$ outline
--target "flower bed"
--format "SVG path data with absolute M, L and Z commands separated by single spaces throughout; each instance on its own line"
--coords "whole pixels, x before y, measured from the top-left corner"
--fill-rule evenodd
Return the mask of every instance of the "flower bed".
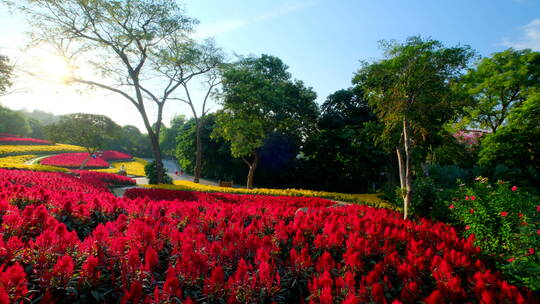
M 117 151 L 111 150 L 106 150 L 104 151 L 103 151 L 100 157 L 107 161 L 129 160 L 133 159 L 133 156 L 129 155 L 129 154 Z
M 0 289 L 0 299 L 6 302 L 37 301 L 58 302 L 191 303 L 197 302 L 260 303 L 340 303 L 392 303 L 495 302 L 532 303 L 538 302 L 531 294 L 506 283 L 480 259 L 479 249 L 473 245 L 473 238 L 463 239 L 448 225 L 423 220 L 416 222 L 403 220 L 399 212 L 356 205 L 335 207 L 333 202 L 317 198 L 191 193 L 162 190 L 128 190 L 128 198 L 117 198 L 106 192 L 107 184 L 101 180 L 56 173 L 0 170 Z
M 112 168 L 102 169 L 95 169 L 91 171 L 113 173 L 118 173 L 123 166 L 126 171 L 128 175 L 137 176 L 141 177 L 146 176 L 145 171 L 145 167 L 148 163 L 146 160 L 135 157 L 133 161 L 115 161 L 111 162 Z
M 37 164 L 25 164 L 25 162 L 29 160 L 37 157 L 37 155 L 18 155 L 16 156 L 12 156 L 0 157 L 0 168 L 22 169 L 35 171 L 58 172 L 67 172 L 67 169 L 58 167 L 41 165 Z
M 178 180 L 173 182 L 175 185 L 148 185 L 145 187 L 152 188 L 191 191 L 220 192 L 243 194 L 256 194 L 282 196 L 293 196 L 316 197 L 320 197 L 340 201 L 362 204 L 366 204 L 375 207 L 381 207 L 396 210 L 400 210 L 400 208 L 382 199 L 376 194 L 354 194 L 331 192 L 306 190 L 298 189 L 277 189 L 257 188 L 253 189 L 239 188 L 221 187 L 209 185 L 204 185 L 187 181 Z
M 69 168 L 79 168 L 84 161 L 89 157 L 90 153 L 65 153 L 48 157 L 41 160 L 40 163 L 44 165 L 49 165 L 62 167 Z M 103 159 L 98 157 L 95 158 L 91 157 L 90 158 L 85 165 L 85 168 L 109 168 L 109 163 Z
M 13 137 L 0 137 L 0 145 L 54 145 L 48 141 L 40 139 L 27 138 Z
M 21 137 L 19 136 L 14 134 L 8 133 L 6 133 L 0 132 L 0 137 Z
M 10 155 L 33 154 L 49 154 L 71 152 L 80 152 L 85 151 L 85 148 L 79 146 L 63 144 L 58 144 L 54 145 L 0 145 L 0 155 Z

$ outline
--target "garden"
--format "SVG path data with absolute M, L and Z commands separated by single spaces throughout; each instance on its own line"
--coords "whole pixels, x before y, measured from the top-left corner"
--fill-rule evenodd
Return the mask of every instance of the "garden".
M 60 1 L 0 0 L 0 15 L 26 20 L 25 56 L 0 46 L 0 303 L 309 303 L 313 304 L 406 303 L 540 303 L 540 85 L 539 18 L 519 27 L 529 43 L 496 42 L 491 36 L 514 33 L 518 25 L 511 23 L 540 6 L 528 0 L 491 3 L 487 20 L 485 4 L 436 3 L 437 10 L 398 1 L 375 10 L 379 2 L 283 1 L 245 1 L 242 5 L 213 2 L 210 10 L 204 5 L 203 23 L 187 14 L 189 8 L 200 6 L 200 1 L 160 0 L 66 0 Z M 379 41 L 379 57 L 373 57 L 374 37 L 357 33 L 375 20 L 372 28 L 400 30 L 389 34 L 406 39 Z M 1 37 L 22 37 L 15 25 L 0 26 Z M 450 18 L 454 12 L 472 13 L 491 33 L 466 18 Z M 430 30 L 423 35 L 407 36 L 408 25 Z M 476 35 L 449 37 L 459 25 Z M 521 12 L 494 24 L 498 11 Z M 437 19 L 459 23 L 439 31 Z M 236 54 L 233 48 L 256 51 L 250 55 Z M 442 33 L 446 41 L 431 39 L 431 33 Z M 331 19 L 328 12 L 339 12 L 343 21 Z M 267 49 L 291 60 L 290 66 Z M 30 91 L 23 87 L 37 81 Z M 293 34 L 300 28 L 302 40 Z
M 387 209 L 356 205 L 339 205 L 332 201 L 320 198 L 213 193 L 141 188 L 128 190 L 125 198 L 118 198 L 107 192 L 108 184 L 133 184 L 133 180 L 115 175 L 86 171 L 78 177 L 61 173 L 48 173 L 0 169 L 1 238 L 0 243 L 0 298 L 6 303 L 23 301 L 69 303 L 76 301 L 95 302 L 115 301 L 156 303 L 171 302 L 210 302 L 224 300 L 229 303 L 264 302 L 286 303 L 307 301 L 313 303 L 415 302 L 440 303 L 446 301 L 496 303 L 500 302 L 529 303 L 536 301 L 531 292 L 508 283 L 484 258 L 472 235 L 467 238 L 460 237 L 458 230 L 445 224 L 422 219 L 417 221 L 403 220 L 401 213 Z

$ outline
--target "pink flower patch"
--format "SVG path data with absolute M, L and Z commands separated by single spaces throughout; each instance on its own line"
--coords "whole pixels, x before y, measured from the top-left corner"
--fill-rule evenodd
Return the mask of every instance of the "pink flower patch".
M 508 215 L 508 212 L 504 211 L 502 212 L 500 212 L 500 216 L 505 217 Z

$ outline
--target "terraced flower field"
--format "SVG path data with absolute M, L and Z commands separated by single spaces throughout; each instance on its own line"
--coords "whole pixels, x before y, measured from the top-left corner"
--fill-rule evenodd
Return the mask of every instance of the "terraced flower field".
M 84 152 L 85 148 L 78 146 L 62 144 L 50 144 L 44 145 L 47 141 L 29 138 L 22 138 L 12 134 L 0 133 L 0 164 L 0 168 L 25 169 L 37 171 L 58 172 L 66 172 L 68 168 L 78 168 L 88 154 L 84 153 L 69 153 L 72 152 Z M 118 151 L 106 150 L 100 154 L 100 158 L 93 159 L 89 162 L 87 167 L 100 169 L 95 169 L 95 171 L 110 173 L 118 173 L 123 166 L 128 175 L 137 176 L 145 176 L 144 168 L 147 163 L 146 161 Z M 27 163 L 33 159 L 38 160 L 31 164 Z M 50 155 L 50 157 L 39 158 L 44 156 Z M 7 141 L 1 141 L 3 138 Z M 34 144 L 26 144 L 30 142 Z
M 482 260 L 480 249 L 473 245 L 473 238 L 465 239 L 459 237 L 455 229 L 445 224 L 422 220 L 417 221 L 403 220 L 400 212 L 358 205 L 336 206 L 334 202 L 319 198 L 192 192 L 157 189 L 128 189 L 125 198 L 116 198 L 106 190 L 110 182 L 124 183 L 130 180 L 114 175 L 84 171 L 80 178 L 60 173 L 46 173 L 0 169 L 0 276 L 0 299 L 5 302 L 40 302 L 205 303 L 225 302 L 230 303 L 442 303 L 538 303 L 529 291 L 508 284 Z

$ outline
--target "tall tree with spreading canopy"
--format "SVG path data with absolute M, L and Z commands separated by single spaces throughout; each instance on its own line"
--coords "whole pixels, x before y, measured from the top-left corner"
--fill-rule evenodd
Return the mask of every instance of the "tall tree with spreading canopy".
M 210 100 L 215 93 L 221 82 L 220 68 L 224 61 L 224 55 L 221 49 L 217 48 L 214 44 L 212 40 L 207 40 L 203 43 L 198 45 L 194 44 L 189 49 L 190 60 L 194 63 L 190 68 L 192 73 L 195 72 L 197 77 L 190 77 L 186 78 L 178 73 L 178 64 L 175 59 L 178 57 L 178 52 L 185 52 L 184 48 L 180 46 L 167 49 L 162 54 L 161 66 L 159 70 L 168 78 L 181 84 L 184 93 L 182 97 L 174 98 L 183 102 L 189 106 L 196 124 L 196 144 L 194 176 L 194 182 L 199 183 L 202 168 L 203 156 L 203 146 L 202 133 L 205 119 L 210 109 L 208 105 Z M 201 97 L 194 94 L 194 87 L 200 89 L 203 93 Z M 200 105 L 200 112 L 195 108 Z M 199 86 L 193 85 L 198 82 Z M 180 69 L 181 73 L 184 70 Z
M 540 53 L 531 51 L 530 49 L 516 50 L 510 48 L 502 52 L 496 53 L 489 57 L 481 59 L 474 68 L 469 69 L 466 75 L 464 75 L 461 82 L 463 91 L 471 97 L 470 103 L 465 109 L 465 114 L 462 119 L 464 124 L 469 124 L 476 128 L 488 129 L 494 134 L 505 122 L 512 109 L 521 105 L 529 96 L 540 88 Z
M 206 72 L 205 63 L 200 61 L 192 49 L 201 47 L 188 37 L 197 21 L 186 16 L 182 7 L 174 0 L 128 0 L 124 1 L 106 0 L 28 0 L 26 1 L 11 1 L 11 5 L 26 13 L 29 17 L 36 43 L 53 44 L 69 62 L 70 67 L 75 70 L 68 81 L 113 92 L 129 101 L 140 113 L 152 145 L 157 171 L 163 173 L 162 157 L 159 142 L 163 111 L 166 102 L 175 97 L 176 91 L 186 80 Z M 148 111 L 149 105 L 154 105 L 156 121 L 152 122 Z
M 398 158 L 400 182 L 404 204 L 404 218 L 408 217 L 408 209 L 412 201 L 413 148 L 429 138 L 430 134 L 438 132 L 444 123 L 454 116 L 456 112 L 455 102 L 459 100 L 452 87 L 474 54 L 468 47 L 445 47 L 438 41 L 415 36 L 408 38 L 403 44 L 393 41 L 380 44 L 385 52 L 385 59 L 365 66 L 356 73 L 353 83 L 361 86 L 380 120 L 384 125 L 382 140 L 386 141 L 387 146 L 393 146 Z
M 89 154 L 82 164 L 79 169 L 83 169 L 90 158 L 95 154 L 98 149 L 102 149 L 109 141 L 119 137 L 122 131 L 121 127 L 109 118 L 103 115 L 80 113 L 74 113 L 61 116 L 60 120 L 56 123 L 46 126 L 45 131 L 47 138 L 53 141 L 83 146 Z
M 316 94 L 311 88 L 306 88 L 301 81 L 291 79 L 291 75 L 287 72 L 288 68 L 279 58 L 263 54 L 260 58 L 253 57 L 243 58 L 238 62 L 227 67 L 223 73 L 222 83 L 223 97 L 221 103 L 224 108 L 217 113 L 217 126 L 213 133 L 213 137 L 221 137 L 230 143 L 232 156 L 242 159 L 249 169 L 247 177 L 247 188 L 253 188 L 253 177 L 260 160 L 260 149 L 272 133 L 282 134 L 299 142 L 304 138 L 308 130 L 314 126 L 318 113 L 318 108 L 315 102 Z

